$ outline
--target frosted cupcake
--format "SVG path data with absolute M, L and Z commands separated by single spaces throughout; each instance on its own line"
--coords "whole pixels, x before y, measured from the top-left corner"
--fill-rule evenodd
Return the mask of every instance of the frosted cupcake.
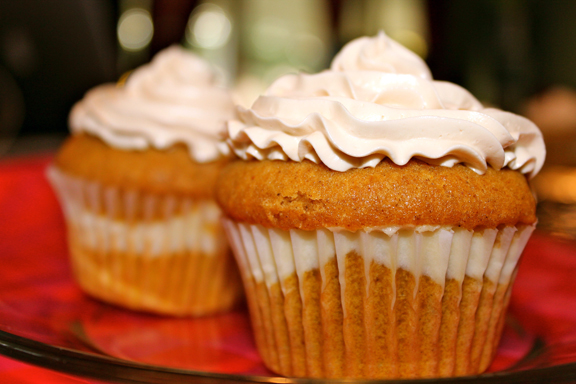
M 239 118 L 228 125 L 228 144 L 241 159 L 231 162 L 221 172 L 217 185 L 217 199 L 226 216 L 225 226 L 242 274 L 258 347 L 267 367 L 285 376 L 377 378 L 453 376 L 480 373 L 488 367 L 497 348 L 518 260 L 536 224 L 535 201 L 527 181 L 540 170 L 546 152 L 539 129 L 525 118 L 495 109 L 485 109 L 469 92 L 452 83 L 434 81 L 423 60 L 381 33 L 376 37 L 353 40 L 337 55 L 328 71 L 313 75 L 291 75 L 280 78 L 248 109 L 239 108 Z
M 224 122 L 234 116 L 234 107 L 229 93 L 216 85 L 212 69 L 200 58 L 178 47 L 170 47 L 157 55 L 150 64 L 135 70 L 124 85 L 105 85 L 94 88 L 72 109 L 70 116 L 71 136 L 59 151 L 48 175 L 60 199 L 68 225 L 70 253 L 75 276 L 82 288 L 91 295 L 108 302 L 134 309 L 174 315 L 202 315 L 226 310 L 233 306 L 241 295 L 241 283 L 219 221 L 221 213 L 213 199 L 216 176 L 226 159 L 217 148 L 218 135 L 224 127 Z

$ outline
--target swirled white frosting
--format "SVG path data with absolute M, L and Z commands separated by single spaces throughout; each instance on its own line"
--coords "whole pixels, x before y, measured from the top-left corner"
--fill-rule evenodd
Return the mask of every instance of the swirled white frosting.
M 402 166 L 414 157 L 432 164 L 446 166 L 463 163 L 482 175 L 489 165 L 497 170 L 506 167 L 534 176 L 542 167 L 545 156 L 545 148 L 541 133 L 535 125 L 523 117 L 496 109 L 487 109 L 464 88 L 451 83 L 432 80 L 429 69 L 421 58 L 382 33 L 372 38 L 364 37 L 347 44 L 333 61 L 330 70 L 312 75 L 300 74 L 281 77 L 248 109 L 238 107 L 239 118 L 228 123 L 228 144 L 241 159 L 306 160 L 324 164 L 335 171 L 345 171 L 352 168 L 374 167 L 385 157 Z
M 182 143 L 188 146 L 191 158 L 198 162 L 209 162 L 217 159 L 223 155 L 218 149 L 218 140 L 225 127 L 225 122 L 235 116 L 234 104 L 228 91 L 216 85 L 215 74 L 211 67 L 204 60 L 182 48 L 172 46 L 158 53 L 149 64 L 136 69 L 128 78 L 124 86 L 108 84 L 97 87 L 88 92 L 73 108 L 70 115 L 70 128 L 75 133 L 83 131 L 98 137 L 113 147 L 128 150 L 144 150 L 148 148 L 165 149 L 177 143 Z

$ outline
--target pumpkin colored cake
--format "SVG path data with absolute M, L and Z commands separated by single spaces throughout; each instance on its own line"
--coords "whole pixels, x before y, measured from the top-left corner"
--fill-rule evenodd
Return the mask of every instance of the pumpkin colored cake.
M 236 266 L 225 239 L 220 220 L 221 213 L 214 200 L 214 190 L 217 174 L 228 159 L 218 148 L 218 136 L 226 120 L 234 116 L 233 104 L 227 91 L 215 85 L 212 69 L 200 58 L 178 47 L 170 47 L 157 55 L 150 64 L 134 70 L 124 85 L 103 85 L 92 90 L 74 106 L 70 116 L 72 135 L 59 151 L 49 172 L 49 177 L 59 196 L 68 224 L 70 254 L 74 273 L 81 287 L 92 296 L 131 309 L 174 315 L 203 315 L 228 310 L 237 303 L 243 292 Z
M 225 165 L 218 179 L 215 196 L 226 217 L 225 226 L 243 277 L 258 348 L 268 368 L 285 376 L 334 378 L 406 378 L 460 376 L 481 373 L 490 365 L 498 345 L 518 261 L 536 223 L 535 200 L 527 181 L 541 169 L 546 152 L 539 129 L 525 118 L 495 109 L 486 109 L 465 89 L 450 83 L 434 81 L 424 61 L 382 33 L 373 38 L 364 37 L 351 42 L 336 56 L 329 70 L 314 75 L 290 75 L 280 78 L 248 109 L 239 108 L 237 120 L 229 122 L 227 144 L 240 158 Z

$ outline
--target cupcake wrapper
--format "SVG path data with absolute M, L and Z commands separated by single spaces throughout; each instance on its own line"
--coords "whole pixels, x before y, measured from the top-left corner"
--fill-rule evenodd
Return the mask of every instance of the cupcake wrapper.
M 52 166 L 48 171 L 48 177 L 57 193 L 67 222 L 70 253 L 74 274 L 79 283 L 86 292 L 105 301 L 135 309 L 177 315 L 200 315 L 222 311 L 232 307 L 241 295 L 240 281 L 233 258 L 230 254 L 220 222 L 220 211 L 213 201 L 196 201 L 192 199 L 122 190 L 69 176 Z
M 242 273 L 257 345 L 265 363 L 272 370 L 285 376 L 375 378 L 453 376 L 479 373 L 486 369 L 492 361 L 503 327 L 505 313 L 518 260 L 535 226 L 506 227 L 471 231 L 458 228 L 424 226 L 413 228 L 385 228 L 354 232 L 324 229 L 313 231 L 268 229 L 258 225 L 249 225 L 224 219 L 225 228 Z

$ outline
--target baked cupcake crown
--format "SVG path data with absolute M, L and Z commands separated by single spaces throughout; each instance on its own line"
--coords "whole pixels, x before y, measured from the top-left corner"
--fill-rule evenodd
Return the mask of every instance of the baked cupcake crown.
M 70 127 L 74 134 L 84 132 L 99 138 L 112 147 L 125 150 L 144 150 L 150 148 L 162 150 L 169 148 L 179 143 L 186 145 L 193 161 L 201 163 L 215 161 L 228 154 L 218 149 L 218 142 L 225 127 L 225 121 L 235 117 L 235 110 L 231 95 L 227 90 L 217 84 L 215 72 L 203 59 L 180 47 L 172 46 L 158 53 L 150 63 L 136 69 L 128 78 L 124 85 L 107 84 L 95 88 L 88 92 L 82 100 L 75 105 L 70 114 Z
M 484 174 L 489 166 L 497 170 L 507 167 L 533 177 L 542 167 L 545 156 L 545 148 L 541 133 L 533 123 L 520 116 L 492 108 L 486 108 L 466 90 L 452 83 L 433 80 L 429 70 L 422 59 L 381 32 L 374 38 L 363 37 L 348 43 L 335 58 L 329 70 L 314 75 L 300 74 L 280 77 L 248 110 L 238 106 L 238 119 L 228 122 L 228 145 L 242 159 L 309 161 L 323 164 L 334 171 L 344 171 L 354 168 L 374 167 L 387 157 L 397 165 L 405 165 L 412 159 L 422 160 L 430 164 L 451 167 L 459 163 L 465 164 L 479 174 Z

